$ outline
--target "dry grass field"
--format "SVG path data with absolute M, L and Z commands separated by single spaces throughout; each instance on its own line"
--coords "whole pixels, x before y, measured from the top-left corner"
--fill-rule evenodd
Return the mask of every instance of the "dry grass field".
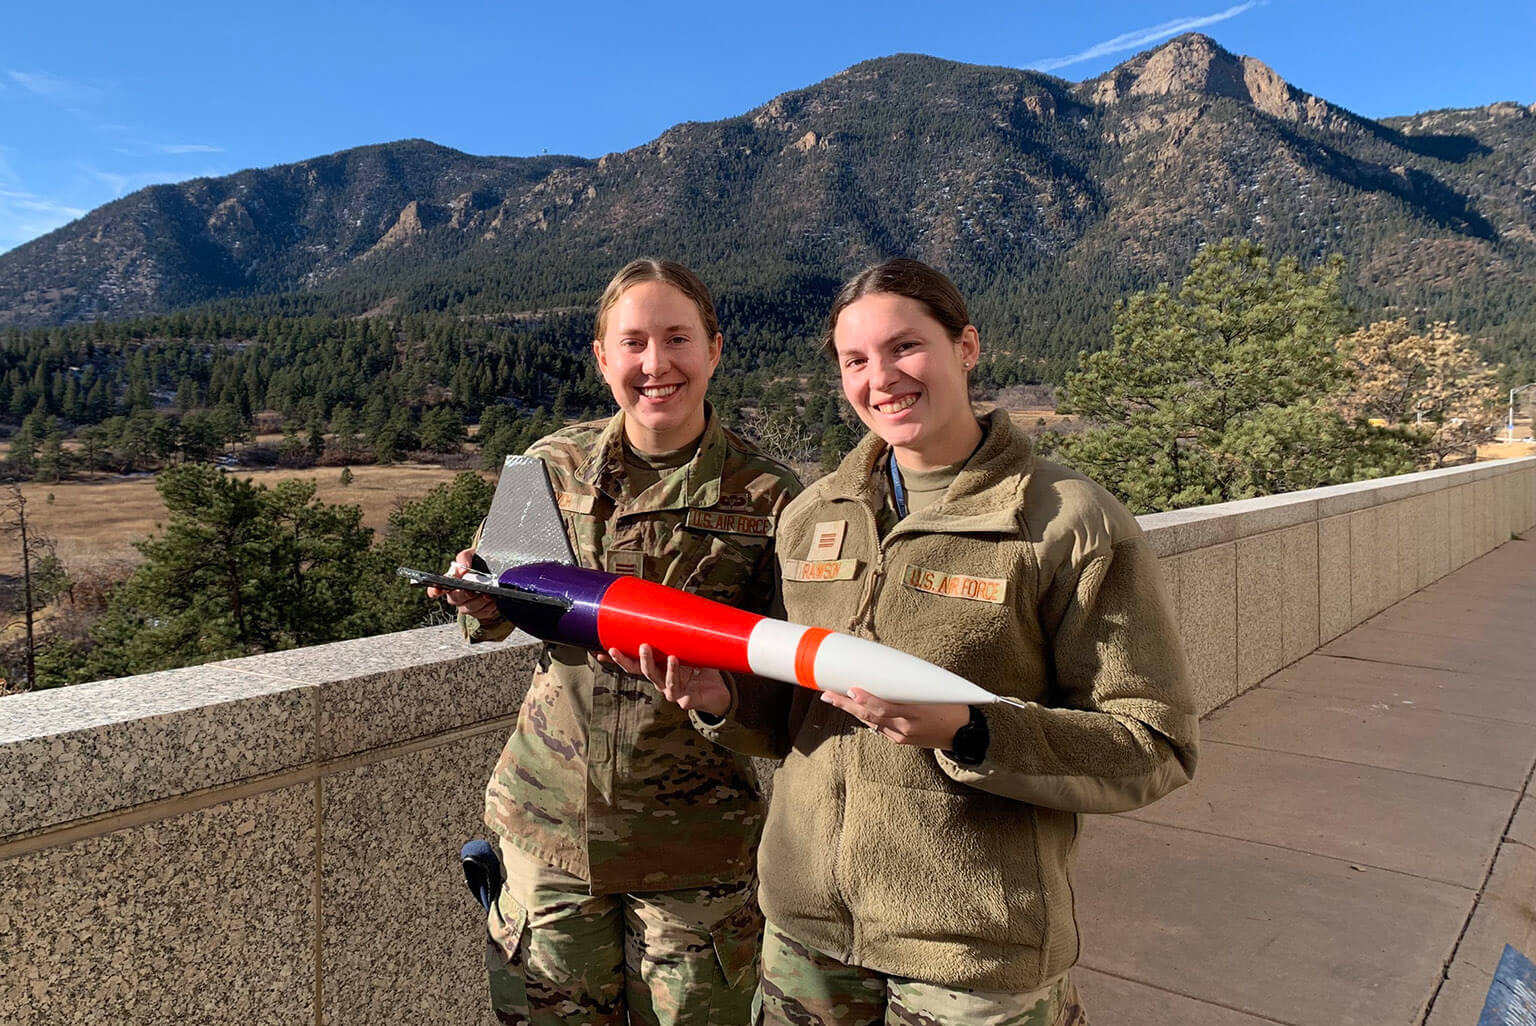
M 23 487 L 34 529 L 55 539 L 61 557 L 71 566 L 138 559 L 132 543 L 154 533 L 166 515 L 151 474 L 126 479 L 103 475 L 94 479 L 74 480 L 51 485 L 27 484 Z M 450 481 L 457 472 L 433 465 L 404 463 L 386 467 L 354 466 L 351 486 L 340 484 L 340 467 L 259 470 L 242 468 L 234 472 L 269 486 L 287 478 L 316 480 L 321 501 L 361 506 L 365 524 L 380 533 L 398 502 L 419 496 L 436 485 Z M 1027 432 L 1074 429 L 1077 425 L 1048 407 L 1009 410 L 1012 420 Z M 1478 458 L 1484 460 L 1536 455 L 1536 442 L 1493 442 L 1479 447 Z M 0 543 L 0 573 L 16 573 L 19 568 L 14 547 Z M 1516 420 L 1516 437 L 1531 437 L 1531 422 Z
M 1052 408 L 1030 408 L 1008 410 L 1009 416 L 1013 423 L 1027 433 L 1032 434 L 1048 431 L 1072 431 L 1074 422 L 1072 417 L 1060 415 Z M 978 404 L 978 409 L 985 413 L 984 404 Z
M 1516 417 L 1514 421 L 1512 434 L 1515 441 L 1507 442 L 1503 440 L 1511 433 L 1502 427 L 1496 433 L 1497 441 L 1478 446 L 1477 457 L 1478 461 L 1520 457 L 1536 455 L 1536 425 L 1531 418 Z
M 1520 457 L 1536 455 L 1536 442 L 1526 441 L 1516 441 L 1512 443 L 1491 443 L 1478 446 L 1478 461 Z
M 155 533 L 166 512 L 154 485 L 154 476 L 146 475 L 126 479 L 103 475 L 97 479 L 23 485 L 31 528 L 54 539 L 66 564 L 72 566 L 139 558 L 131 543 Z M 270 487 L 281 480 L 296 478 L 315 480 L 318 499 L 330 503 L 356 505 L 362 508 L 364 523 L 380 534 L 398 501 L 414 499 L 439 484 L 451 481 L 457 471 L 421 464 L 398 464 L 390 466 L 354 466 L 351 485 L 342 486 L 339 467 L 259 470 L 242 468 L 233 472 Z M 0 573 L 16 573 L 19 569 L 17 554 L 8 546 L 0 545 Z

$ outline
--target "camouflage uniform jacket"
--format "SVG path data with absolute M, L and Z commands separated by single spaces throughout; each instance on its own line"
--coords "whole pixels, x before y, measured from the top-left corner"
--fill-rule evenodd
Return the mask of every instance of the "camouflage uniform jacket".
M 593 894 L 697 887 L 750 874 L 765 812 L 748 758 L 701 737 L 687 715 L 661 697 L 647 680 L 627 676 L 574 646 L 546 645 L 518 718 L 487 788 L 486 823 L 500 837 L 548 863 L 589 881 Z M 640 495 L 631 494 L 623 458 L 623 417 L 569 427 L 539 441 L 527 451 L 545 462 L 577 561 L 586 567 L 629 573 L 759 613 L 776 609 L 778 577 L 772 538 L 779 513 L 801 489 L 793 473 L 726 429 L 711 412 L 698 450 L 691 462 L 669 472 Z M 511 627 L 495 624 L 471 631 L 472 639 L 505 637 Z

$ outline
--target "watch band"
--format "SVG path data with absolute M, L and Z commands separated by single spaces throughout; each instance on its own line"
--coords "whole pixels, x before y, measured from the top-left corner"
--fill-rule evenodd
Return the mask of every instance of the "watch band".
M 971 705 L 969 709 L 970 717 L 967 723 L 957 729 L 947 754 L 956 762 L 965 766 L 975 766 L 984 761 L 990 740 L 990 736 L 986 717 L 979 706 Z

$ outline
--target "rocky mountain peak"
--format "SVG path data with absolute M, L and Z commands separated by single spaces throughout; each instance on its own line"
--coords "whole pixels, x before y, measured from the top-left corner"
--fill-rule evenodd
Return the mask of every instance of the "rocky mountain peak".
M 1246 98 L 1246 91 L 1242 89 L 1243 73 L 1241 60 L 1222 48 L 1209 37 L 1195 33 L 1180 36 L 1153 50 L 1137 55 L 1096 79 L 1084 83 L 1097 103 L 1117 103 L 1129 97 L 1158 96 L 1195 92 Z
M 1082 83 L 1080 87 L 1095 103 L 1109 105 L 1135 97 L 1156 97 L 1192 93 L 1226 97 L 1249 104 L 1273 117 L 1318 127 L 1341 128 L 1348 115 L 1319 98 L 1293 87 L 1271 68 L 1255 58 L 1234 55 L 1203 34 L 1189 32 L 1123 63 L 1102 76 Z
M 1536 113 L 1536 103 L 1527 108 L 1514 101 L 1501 101 L 1488 105 L 1484 108 L 1489 114 L 1495 117 L 1512 118 L 1524 118 Z

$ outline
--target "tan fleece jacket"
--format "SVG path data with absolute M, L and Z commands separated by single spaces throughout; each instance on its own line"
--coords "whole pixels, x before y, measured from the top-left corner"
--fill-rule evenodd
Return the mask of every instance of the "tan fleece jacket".
M 893 744 L 805 691 L 796 696 L 759 860 L 763 911 L 784 932 L 849 964 L 943 985 L 1019 991 L 1034 989 L 1074 965 L 1080 953 L 1070 871 L 1081 813 L 1122 811 L 1144 805 L 1188 781 L 1195 767 L 1197 724 L 1185 660 L 1157 562 L 1132 516 L 1103 489 L 1075 472 L 1032 456 L 1029 440 L 1000 412 L 984 420 L 985 439 L 937 505 L 906 517 L 880 539 L 876 519 L 885 498 L 884 443 L 869 435 L 832 475 L 815 483 L 784 511 L 777 533 L 786 611 L 794 622 L 848 631 L 908 651 L 1028 706 L 986 705 L 991 744 L 981 765 L 966 768 L 938 752 Z M 796 560 L 830 556 L 825 538 L 844 532 L 838 559 L 857 561 L 846 579 L 797 580 Z M 744 687 L 737 703 L 745 720 L 755 692 Z

